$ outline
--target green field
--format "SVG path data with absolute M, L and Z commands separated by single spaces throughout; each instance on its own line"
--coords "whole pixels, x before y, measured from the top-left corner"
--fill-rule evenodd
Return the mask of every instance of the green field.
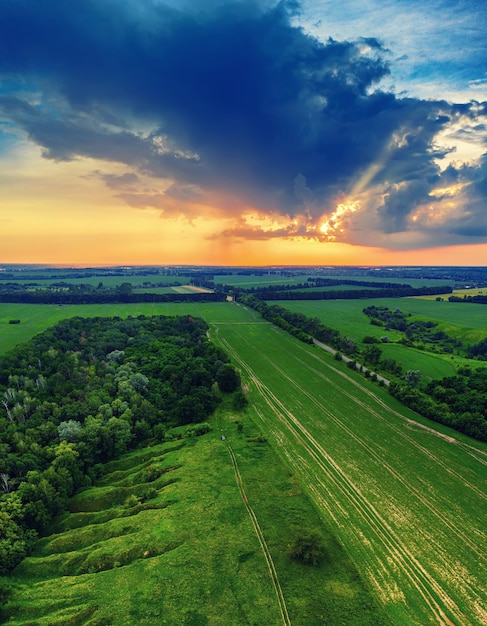
M 306 274 L 291 276 L 287 276 L 275 274 L 253 275 L 244 275 L 232 274 L 230 275 L 215 275 L 214 280 L 215 284 L 223 284 L 235 286 L 247 289 L 255 287 L 264 287 L 278 285 L 294 285 L 306 283 L 308 277 L 313 276 L 310 274 Z
M 451 285 L 452 281 L 444 279 L 409 278 L 411 277 L 403 278 L 391 278 L 389 279 L 383 276 L 379 277 L 369 276 L 358 276 L 354 275 L 346 276 L 342 275 L 340 276 L 326 276 L 326 278 L 332 278 L 338 280 L 342 280 L 346 279 L 353 280 L 358 280 L 370 282 L 386 282 L 400 284 L 407 284 L 414 288 L 417 288 L 425 286 L 434 286 Z
M 362 579 L 396 626 L 440 624 L 461 626 L 487 624 L 487 543 L 485 534 L 487 446 L 433 423 L 402 407 L 383 390 L 352 371 L 315 346 L 307 346 L 262 320 L 255 312 L 231 303 L 210 304 L 148 304 L 65 307 L 16 305 L 0 305 L 0 351 L 15 343 L 12 331 L 23 341 L 67 315 L 112 315 L 189 314 L 205 318 L 211 327 L 210 337 L 227 351 L 241 371 L 250 402 L 243 431 L 256 423 L 289 470 L 272 471 L 258 462 L 265 447 L 242 448 L 229 430 L 245 485 L 262 482 L 254 507 L 258 520 L 274 519 L 267 530 L 263 527 L 279 575 L 286 551 L 281 534 L 290 511 L 278 497 L 279 483 L 290 498 L 290 479 L 302 488 L 312 500 L 327 532 L 330 555 L 336 536 Z M 45 607 L 44 598 L 51 598 L 44 622 L 31 616 L 14 624 L 64 624 L 62 610 L 66 603 L 84 610 L 92 593 L 101 612 L 99 621 L 78 621 L 70 623 L 164 623 L 166 613 L 170 624 L 285 624 L 263 578 L 242 569 L 242 577 L 236 575 L 235 554 L 247 554 L 239 543 L 227 550 L 220 544 L 222 524 L 236 525 L 243 543 L 253 534 L 241 530 L 245 511 L 236 512 L 235 478 L 229 468 L 220 464 L 226 454 L 212 433 L 198 440 L 192 460 L 179 460 L 189 473 L 176 486 L 185 485 L 178 497 L 181 512 L 190 506 L 192 521 L 186 520 L 183 559 L 177 560 L 179 548 L 167 552 L 172 574 L 160 575 L 155 567 L 164 557 L 137 560 L 137 564 L 110 569 L 120 577 L 115 584 L 106 571 L 84 574 L 79 578 L 52 578 L 49 568 L 32 583 L 29 559 L 18 572 L 24 585 L 11 606 Z M 367 624 L 357 606 L 363 604 L 370 624 L 379 618 L 362 587 L 352 587 L 351 568 L 347 578 L 304 579 L 304 585 L 315 586 L 317 595 L 301 613 L 297 609 L 303 589 L 284 573 L 281 585 L 292 624 Z M 268 603 L 262 618 L 244 620 L 234 616 L 222 622 L 208 613 L 221 596 L 234 608 L 235 598 L 248 596 L 245 612 L 253 602 Z M 372 302 L 427 316 L 426 309 L 445 312 L 450 303 L 398 299 Z M 358 316 L 366 302 L 292 302 L 296 305 L 319 305 L 328 314 L 322 321 L 333 327 L 330 317 L 345 319 L 355 305 Z M 178 584 L 181 577 L 182 593 L 168 587 L 168 604 L 155 608 L 156 585 Z M 327 597 L 332 606 L 341 599 L 342 618 L 316 612 Z M 126 621 L 113 621 L 105 605 L 110 597 L 127 614 Z M 175 606 L 183 606 L 190 595 L 195 615 L 187 613 L 184 622 L 174 622 Z M 200 572 L 217 572 L 227 587 L 204 586 Z M 202 481 L 197 464 L 200 457 L 212 477 L 208 487 Z M 61 563 L 66 557 L 39 553 L 35 558 Z M 463 310 L 483 308 L 459 304 L 456 327 L 461 328 Z M 163 522 L 150 521 L 154 536 L 162 536 Z M 481 320 L 474 317 L 467 329 L 481 331 Z M 158 576 L 157 583 L 145 582 L 149 571 Z M 52 621 L 52 605 L 59 607 L 59 620 Z M 161 496 L 163 502 L 176 487 L 170 485 Z M 23 320 L 17 327 L 7 323 L 13 317 Z M 131 589 L 130 567 L 138 581 Z M 139 609 L 147 604 L 147 615 L 132 613 Z M 218 508 L 232 502 L 226 515 Z M 219 422 L 227 435 L 229 425 Z M 177 511 L 173 504 L 166 511 Z
M 451 303 L 447 301 L 439 302 L 413 297 L 405 298 L 385 298 L 358 300 L 289 301 L 280 301 L 272 302 L 293 311 L 301 312 L 310 317 L 317 317 L 326 324 L 359 341 L 366 334 L 374 335 L 384 334 L 384 329 L 371 326 L 370 321 L 362 312 L 363 308 L 371 305 L 388 307 L 392 310 L 399 308 L 404 312 L 416 316 L 420 319 L 426 319 L 438 322 L 440 330 L 466 341 L 476 342 L 487 335 L 487 306 L 478 304 Z M 395 339 L 394 331 L 388 331 L 391 340 Z M 397 332 L 397 339 L 402 335 Z
M 155 274 L 129 276 L 131 275 L 96 275 L 77 278 L 69 276 L 58 278 L 51 278 L 50 274 L 57 272 L 53 272 L 37 277 L 32 277 L 29 279 L 21 278 L 22 274 L 19 273 L 19 278 L 7 279 L 0 278 L 0 286 L 7 283 L 15 282 L 21 284 L 37 283 L 41 287 L 46 287 L 52 284 L 61 282 L 75 285 L 84 284 L 91 285 L 96 288 L 101 282 L 104 287 L 108 287 L 113 288 L 124 283 L 131 283 L 133 287 L 142 287 L 144 282 L 148 282 L 169 284 L 177 282 L 181 284 L 186 284 L 190 281 L 189 277 L 182 276 Z
M 399 298 L 355 300 L 299 301 L 280 301 L 272 302 L 292 311 L 300 312 L 310 317 L 316 317 L 328 326 L 339 330 L 342 334 L 350 337 L 360 344 L 365 336 L 372 336 L 378 339 L 386 335 L 390 343 L 380 345 L 383 356 L 393 358 L 402 365 L 404 369 L 418 369 L 426 379 L 455 375 L 458 366 L 463 365 L 467 362 L 463 357 L 446 354 L 439 354 L 406 348 L 393 343 L 400 340 L 405 334 L 393 329 L 389 330 L 370 324 L 370 319 L 362 312 L 364 308 L 371 305 L 387 307 L 393 311 L 397 308 L 419 320 L 430 320 L 438 323 L 437 330 L 442 330 L 454 339 L 459 339 L 466 345 L 472 345 L 487 337 L 487 307 L 483 305 L 452 303 L 446 301 L 440 302 L 412 297 L 413 298 Z
M 432 379 L 439 379 L 451 376 L 455 376 L 459 365 L 472 362 L 465 359 L 450 355 L 434 354 L 407 347 L 400 344 L 387 343 L 379 345 L 384 358 L 392 358 L 402 366 L 404 371 L 411 369 L 420 371 L 422 375 L 422 380 L 426 382 Z
M 36 305 L 0 303 L 0 355 L 13 348 L 16 344 L 24 342 L 62 319 L 76 316 L 87 317 L 109 317 L 118 316 L 122 317 L 144 315 L 190 315 L 218 321 L 245 321 L 248 317 L 243 313 L 241 308 L 231 303 L 187 303 L 151 303 L 117 304 L 83 305 Z M 21 324 L 8 324 L 11 319 L 21 319 Z
M 359 623 L 372 626 L 389 623 L 379 605 L 358 574 L 349 557 L 321 521 L 315 508 L 267 443 L 251 441 L 260 434 L 249 418 L 243 415 L 243 433 L 238 433 L 233 412 L 221 411 L 211 420 L 215 430 L 206 435 L 139 450 L 107 465 L 105 475 L 96 486 L 83 491 L 70 501 L 70 511 L 57 522 L 52 534 L 39 541 L 35 553 L 17 568 L 9 583 L 14 589 L 3 609 L 4 623 L 11 625 L 63 626 L 67 624 L 145 624 L 194 625 L 285 624 L 306 625 Z M 307 566 L 289 558 L 289 545 L 303 528 L 319 529 L 327 552 L 320 567 Z M 157 491 L 157 496 L 140 505 L 136 497 L 148 487 L 143 478 L 148 466 L 164 468 L 165 472 L 148 486 Z
M 269 325 L 256 324 L 252 326 L 214 324 L 216 337 L 242 368 L 259 423 L 315 502 L 323 518 L 334 530 L 360 571 L 383 603 L 392 621 L 397 624 L 483 624 L 487 616 L 486 536 L 483 532 L 487 502 L 485 487 L 487 446 L 422 419 L 392 400 L 386 392 L 355 376 L 318 348 L 308 347 Z
M 387 282 L 399 284 L 407 284 L 413 287 L 450 285 L 451 281 L 443 280 L 436 280 L 417 278 L 410 278 L 404 279 L 379 277 L 356 275 L 323 275 L 302 272 L 303 274 L 288 276 L 270 273 L 261 275 L 240 275 L 236 274 L 226 275 L 214 275 L 214 283 L 232 285 L 248 289 L 253 288 L 264 287 L 276 285 L 289 285 L 302 284 L 307 282 L 308 277 L 315 278 L 331 279 L 339 281 L 348 280 L 361 281 L 373 283 L 376 282 Z M 353 289 L 361 288 L 353 285 L 346 285 L 342 288 Z M 342 287 L 338 286 L 332 289 L 337 289 Z

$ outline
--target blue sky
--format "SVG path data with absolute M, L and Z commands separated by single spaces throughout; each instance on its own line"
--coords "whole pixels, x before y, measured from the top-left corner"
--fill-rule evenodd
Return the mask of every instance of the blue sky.
M 245 259 L 266 258 L 273 262 L 351 262 L 383 259 L 428 262 L 434 250 L 444 250 L 443 259 L 451 259 L 455 249 L 462 258 L 485 265 L 487 236 L 487 79 L 486 12 L 480 1 L 348 0 L 339 3 L 323 0 L 241 2 L 210 0 L 76 0 L 8 0 L 0 8 L 0 190 L 0 221 L 4 228 L 5 261 L 20 261 L 37 252 L 40 261 L 55 249 L 66 263 L 71 249 L 77 263 L 95 253 L 99 262 L 207 262 L 245 264 Z

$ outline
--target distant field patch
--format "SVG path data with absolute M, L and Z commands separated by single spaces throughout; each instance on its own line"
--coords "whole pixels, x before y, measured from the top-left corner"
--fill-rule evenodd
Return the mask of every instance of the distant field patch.
M 375 282 L 398 284 L 407 284 L 414 288 L 417 288 L 425 286 L 429 287 L 436 286 L 451 285 L 451 281 L 444 279 L 429 279 L 418 277 L 419 278 L 401 277 L 393 277 L 389 278 L 386 276 L 358 276 L 351 274 L 353 275 L 326 276 L 326 278 L 330 278 L 338 280 L 357 280 Z
M 457 358 L 449 355 L 438 355 L 418 350 L 412 349 L 400 344 L 387 343 L 379 345 L 384 358 L 391 358 L 395 360 L 402 366 L 404 371 L 411 369 L 420 371 L 424 380 L 435 379 L 439 379 L 450 376 L 455 376 L 457 372 Z M 465 362 L 465 358 L 461 361 Z
M 183 294 L 184 293 L 213 293 L 213 290 L 199 287 L 192 285 L 186 284 L 188 285 L 175 286 L 170 288 L 175 292 Z

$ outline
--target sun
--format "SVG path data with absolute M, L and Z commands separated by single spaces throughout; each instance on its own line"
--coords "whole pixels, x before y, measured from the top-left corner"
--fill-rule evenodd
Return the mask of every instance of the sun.
M 345 221 L 348 216 L 360 209 L 360 205 L 359 201 L 352 201 L 348 201 L 337 204 L 335 211 L 324 221 L 319 225 L 319 231 L 322 236 L 329 241 L 335 241 L 339 235 L 345 232 Z

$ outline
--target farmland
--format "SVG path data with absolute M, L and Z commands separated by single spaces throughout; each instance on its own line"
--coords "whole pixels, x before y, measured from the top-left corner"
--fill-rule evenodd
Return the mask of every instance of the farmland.
M 190 315 L 202 317 L 211 325 L 211 338 L 224 348 L 241 370 L 250 403 L 246 413 L 250 424 L 255 423 L 312 501 L 328 533 L 336 536 L 367 586 L 381 602 L 392 624 L 424 626 L 430 624 L 481 624 L 487 621 L 486 537 L 482 531 L 486 512 L 485 475 L 487 464 L 487 446 L 428 421 L 404 408 L 387 395 L 386 391 L 355 374 L 318 348 L 304 345 L 261 319 L 255 312 L 234 304 L 132 304 L 66 307 L 2 304 L 0 310 L 0 348 L 2 352 L 67 316 Z M 478 307 L 405 299 L 399 305 L 417 316 L 442 311 L 444 323 L 452 324 L 456 317 L 448 312 L 455 308 L 458 332 L 463 333 L 458 311 L 471 310 L 472 319 L 468 318 L 467 332 L 482 332 L 482 318 L 474 316 Z M 334 327 L 332 317 L 345 319 L 354 306 L 358 317 L 365 302 L 285 303 L 288 308 L 317 306 L 331 314 L 323 320 Z M 324 586 L 355 598 L 348 585 L 328 582 Z M 239 460 L 256 461 L 260 454 L 241 448 Z M 47 590 L 53 591 L 46 580 L 32 596 L 33 604 Z M 343 619 L 342 624 L 364 624 L 351 614 Z M 316 616 L 305 623 L 341 623 Z M 264 503 L 266 490 L 272 494 L 271 484 L 266 484 L 260 497 Z M 21 319 L 20 325 L 8 325 L 9 319 Z M 191 563 L 191 548 L 183 561 Z M 265 623 L 281 623 L 272 617 Z M 193 507 L 199 496 L 193 492 Z M 388 304 L 398 306 L 397 298 Z
M 304 301 L 276 301 L 275 303 L 290 310 L 301 312 L 310 317 L 316 316 L 326 324 L 350 336 L 359 342 L 364 335 L 373 333 L 384 334 L 384 329 L 375 329 L 370 326 L 370 321 L 362 312 L 363 308 L 373 303 L 376 307 L 385 306 L 393 310 L 398 307 L 403 311 L 419 318 L 431 320 L 439 323 L 439 329 L 443 330 L 456 338 L 473 342 L 478 341 L 485 336 L 487 327 L 487 307 L 480 305 L 468 305 L 456 303 L 432 301 L 416 297 L 377 299 L 372 301 L 362 300 Z M 390 335 L 392 341 L 396 338 L 392 330 Z
M 486 544 L 482 530 L 486 506 L 484 486 L 487 448 L 437 426 L 433 429 L 416 415 L 397 405 L 379 389 L 373 389 L 337 366 L 328 356 L 291 339 L 271 326 L 259 324 L 249 327 L 217 324 L 215 335 L 240 366 L 247 379 L 257 419 L 299 480 L 308 490 L 325 521 L 332 527 L 363 575 L 379 596 L 393 621 L 398 624 L 481 624 L 486 620 L 485 574 Z
M 480 305 L 472 305 L 428 300 L 414 297 L 367 300 L 301 301 L 276 301 L 275 303 L 292 311 L 318 318 L 326 325 L 337 329 L 343 334 L 350 337 L 360 345 L 365 336 L 371 336 L 379 340 L 385 335 L 389 343 L 382 343 L 380 347 L 384 357 L 395 359 L 405 370 L 418 369 L 426 380 L 454 375 L 458 367 L 472 362 L 457 354 L 445 354 L 409 348 L 394 342 L 400 341 L 404 334 L 394 329 L 387 330 L 383 327 L 371 325 L 370 320 L 363 312 L 363 308 L 372 304 L 378 307 L 384 306 L 393 311 L 397 308 L 412 316 L 408 320 L 432 321 L 437 324 L 435 330 L 442 331 L 452 338 L 460 341 L 466 346 L 475 344 L 487 336 L 487 307 Z
M 121 317 L 145 315 L 179 315 L 190 314 L 204 318 L 208 320 L 244 322 L 248 319 L 240 307 L 224 303 L 192 304 L 160 303 L 114 304 L 86 305 L 34 305 L 1 303 L 0 308 L 0 354 L 4 353 L 19 343 L 26 341 L 35 335 L 63 319 L 76 316 L 87 317 Z M 8 323 L 11 319 L 18 319 L 22 323 L 13 325 Z

